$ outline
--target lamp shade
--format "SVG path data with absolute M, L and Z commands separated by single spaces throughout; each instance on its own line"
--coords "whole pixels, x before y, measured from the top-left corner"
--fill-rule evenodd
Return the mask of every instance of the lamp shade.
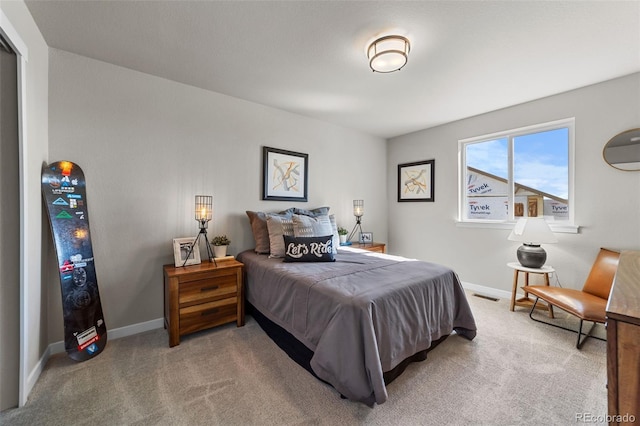
M 404 67 L 408 60 L 408 54 L 410 50 L 410 44 L 408 39 L 402 36 L 396 35 L 390 35 L 376 39 L 370 44 L 367 50 L 367 54 L 369 61 L 369 65 L 374 72 L 387 73 L 397 71 Z
M 543 218 L 535 218 L 522 218 L 517 221 L 511 233 L 508 237 L 508 240 L 538 245 L 542 243 L 555 243 L 559 241 L 546 222 Z
M 354 216 L 359 217 L 363 216 L 364 212 L 364 201 L 362 200 L 353 200 L 353 206 Z
M 202 222 L 209 221 L 212 219 L 213 203 L 213 196 L 201 195 L 195 195 L 195 220 Z

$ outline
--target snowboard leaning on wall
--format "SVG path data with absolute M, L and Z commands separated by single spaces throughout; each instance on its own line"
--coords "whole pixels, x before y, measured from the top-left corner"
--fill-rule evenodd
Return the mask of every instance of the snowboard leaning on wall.
M 62 299 L 65 349 L 69 357 L 77 361 L 85 361 L 98 355 L 107 344 L 107 331 L 103 315 L 95 269 L 88 216 L 85 178 L 82 170 L 78 165 L 68 161 L 60 161 L 43 166 L 41 183 L 43 196 L 46 207 L 57 256 Z

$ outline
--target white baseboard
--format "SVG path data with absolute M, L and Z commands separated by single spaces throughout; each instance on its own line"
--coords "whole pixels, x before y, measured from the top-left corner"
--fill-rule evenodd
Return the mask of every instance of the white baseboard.
M 24 394 L 25 396 L 24 401 L 21 401 L 20 406 L 21 407 L 25 405 L 28 399 L 30 393 L 35 385 L 43 370 L 47 362 L 51 355 L 51 349 L 52 345 L 49 345 L 44 352 L 28 376 L 24 385 Z M 64 351 L 64 344 L 63 349 Z
M 114 329 L 108 331 L 108 339 L 113 340 L 125 337 L 160 328 L 164 326 L 164 318 L 159 318 L 157 319 L 148 321 L 141 323 L 135 324 Z M 49 351 L 48 356 L 59 353 L 65 352 L 64 341 L 59 341 L 49 345 L 45 354 Z
M 164 318 L 159 318 L 157 319 L 148 321 L 141 323 L 134 324 L 129 326 L 122 327 L 108 331 L 108 337 L 113 340 L 129 336 L 164 327 Z
M 471 283 L 465 282 L 461 282 L 464 289 L 486 296 L 502 299 L 511 299 L 511 292 Z

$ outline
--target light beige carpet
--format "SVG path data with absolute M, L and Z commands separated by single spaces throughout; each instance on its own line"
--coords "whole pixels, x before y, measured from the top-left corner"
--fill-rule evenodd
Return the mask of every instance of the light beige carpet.
M 431 352 L 426 361 L 413 364 L 388 387 L 389 401 L 373 408 L 341 399 L 333 389 L 317 380 L 287 357 L 264 333 L 252 318 L 248 316 L 246 326 L 238 328 L 231 324 L 185 337 L 179 346 L 169 349 L 166 331 L 161 329 L 109 342 L 104 352 L 90 361 L 78 364 L 61 354 L 52 357 L 34 388 L 25 407 L 0 412 L 0 425 L 291 425 L 307 424 L 436 425 L 448 424 L 523 425 L 575 424 L 578 415 L 606 416 L 606 343 L 591 338 L 580 351 L 575 348 L 575 334 L 530 321 L 524 309 L 509 312 L 507 300 L 496 302 L 468 295 L 478 326 L 478 335 L 472 343 L 455 334 Z

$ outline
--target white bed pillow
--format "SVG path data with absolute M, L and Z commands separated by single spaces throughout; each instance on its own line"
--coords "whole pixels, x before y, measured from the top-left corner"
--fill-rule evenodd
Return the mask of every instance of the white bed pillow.
M 335 215 L 330 215 L 329 217 L 331 222 L 333 239 L 332 243 L 334 251 L 334 253 L 337 253 L 337 249 L 340 244 L 340 240 L 339 238 L 337 222 L 335 218 Z

